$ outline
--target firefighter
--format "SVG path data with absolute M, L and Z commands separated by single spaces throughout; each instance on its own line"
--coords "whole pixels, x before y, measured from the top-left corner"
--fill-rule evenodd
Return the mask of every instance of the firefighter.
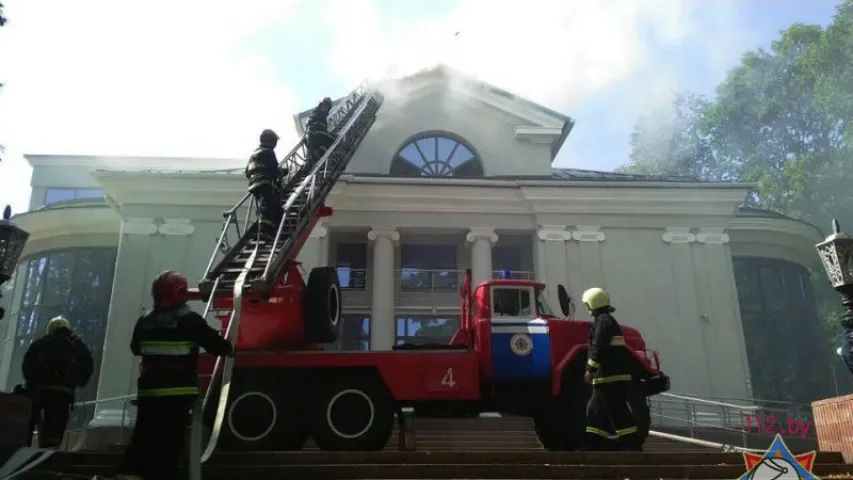
M 265 237 L 274 238 L 283 214 L 282 201 L 282 178 L 288 174 L 287 169 L 280 169 L 274 150 L 279 138 L 273 130 L 267 129 L 260 134 L 260 145 L 252 155 L 246 167 L 245 174 L 249 182 L 248 191 L 253 194 L 258 205 L 260 233 Z
M 130 347 L 133 354 L 142 358 L 137 386 L 137 417 L 131 441 L 119 466 L 119 478 L 142 478 L 148 480 L 170 480 L 175 478 L 179 458 L 183 450 L 190 409 L 199 395 L 197 372 L 197 355 L 200 346 L 213 355 L 233 356 L 236 348 L 206 323 L 204 318 L 188 307 L 188 282 L 185 276 L 173 271 L 164 271 L 153 281 L 152 288 L 154 308 L 139 319 L 133 331 Z
M 589 333 L 588 357 L 584 381 L 592 386 L 592 393 L 587 406 L 586 447 L 590 450 L 641 450 L 641 444 L 639 440 L 638 429 L 628 403 L 633 386 L 632 377 L 634 362 L 631 353 L 627 350 L 621 328 L 612 314 L 615 310 L 610 304 L 610 298 L 606 291 L 600 288 L 590 288 L 583 293 L 582 301 L 595 320 Z
M 31 436 L 33 431 L 37 427 L 40 448 L 57 448 L 62 442 L 74 401 L 74 389 L 86 385 L 92 376 L 94 363 L 91 353 L 81 339 L 73 333 L 69 321 L 61 315 L 48 321 L 46 335 L 32 343 L 28 349 L 23 360 L 22 372 L 27 386 L 23 389 L 32 400 L 32 406 L 29 431 Z M 30 436 L 28 444 L 33 440 Z
M 330 97 L 325 97 L 320 102 L 313 110 L 309 117 L 307 124 L 307 149 L 308 153 L 307 163 L 311 169 L 321 159 L 328 149 L 334 142 L 336 138 L 332 133 L 328 131 L 327 119 L 332 107 L 332 103 Z

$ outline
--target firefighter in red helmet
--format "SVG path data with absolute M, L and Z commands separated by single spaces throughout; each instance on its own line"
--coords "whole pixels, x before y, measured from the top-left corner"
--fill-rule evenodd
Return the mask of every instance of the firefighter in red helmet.
M 335 135 L 328 131 L 327 119 L 332 107 L 332 100 L 328 97 L 324 97 L 313 110 L 308 119 L 306 136 L 308 156 L 307 163 L 312 168 L 323 156 L 336 139 Z
M 152 283 L 153 309 L 138 320 L 133 331 L 130 347 L 133 354 L 142 358 L 137 386 L 137 417 L 131 441 L 119 466 L 119 478 L 142 478 L 148 480 L 170 480 L 175 478 L 180 455 L 183 450 L 186 430 L 190 410 L 199 393 L 197 370 L 197 354 L 200 346 L 210 353 L 221 356 L 233 356 L 236 348 L 206 323 L 204 318 L 188 307 L 188 282 L 186 276 L 173 271 L 164 271 Z

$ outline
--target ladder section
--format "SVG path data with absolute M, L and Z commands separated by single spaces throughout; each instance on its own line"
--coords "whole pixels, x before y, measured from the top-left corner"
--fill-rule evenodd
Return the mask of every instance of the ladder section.
M 237 278 L 244 269 L 248 269 L 245 287 L 247 291 L 264 297 L 268 296 L 280 274 L 296 256 L 319 218 L 325 216 L 323 203 L 374 122 L 383 101 L 382 95 L 365 82 L 357 88 L 328 115 L 329 130 L 338 137 L 320 160 L 312 167 L 307 164 L 307 145 L 304 137 L 279 164 L 289 169 L 289 176 L 284 182 L 284 212 L 274 240 L 262 239 L 254 226 L 257 221 L 257 209 L 253 198 L 248 194 L 225 214 L 226 219 L 219 239 L 199 288 L 204 301 L 212 295 L 231 295 Z M 237 220 L 237 211 L 248 209 L 242 228 Z M 236 232 L 238 239 L 232 247 L 227 239 Z M 214 265 L 217 255 L 224 254 L 223 258 Z M 214 289 L 213 284 L 218 279 L 218 287 Z

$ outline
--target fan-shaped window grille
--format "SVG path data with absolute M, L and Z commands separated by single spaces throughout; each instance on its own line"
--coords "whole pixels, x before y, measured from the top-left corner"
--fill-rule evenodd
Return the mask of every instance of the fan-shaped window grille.
M 472 148 L 460 139 L 445 135 L 428 135 L 416 139 L 408 143 L 398 151 L 391 165 L 390 174 L 404 176 L 449 177 L 480 177 L 484 176 L 482 163 Z

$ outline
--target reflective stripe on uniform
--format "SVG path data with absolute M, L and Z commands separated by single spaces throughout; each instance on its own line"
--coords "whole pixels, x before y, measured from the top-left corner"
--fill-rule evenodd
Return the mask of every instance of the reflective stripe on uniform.
M 636 433 L 638 432 L 638 428 L 635 426 L 631 426 L 633 427 L 629 427 L 622 429 L 620 429 L 616 431 L 616 436 L 619 437 L 625 436 Z
M 585 429 L 586 433 L 588 433 L 600 436 L 604 438 L 610 438 L 610 433 L 601 429 L 595 427 L 589 426 L 588 425 Z
M 601 368 L 601 364 L 597 362 L 592 359 L 588 359 L 587 364 L 589 366 L 595 369 L 599 369 Z
M 144 341 L 139 343 L 142 356 L 154 355 L 171 356 L 182 356 L 191 354 L 194 345 L 192 342 L 182 341 Z
M 592 383 L 593 385 L 600 384 L 617 382 L 626 381 L 631 381 L 633 377 L 629 374 L 620 374 L 616 375 L 604 376 L 601 377 L 593 378 Z
M 186 386 L 184 387 L 174 387 L 150 389 L 140 389 L 137 393 L 138 396 L 171 396 L 194 395 L 199 394 L 199 388 L 196 386 Z
M 613 336 L 610 342 L 610 346 L 625 346 L 625 341 L 623 336 Z

